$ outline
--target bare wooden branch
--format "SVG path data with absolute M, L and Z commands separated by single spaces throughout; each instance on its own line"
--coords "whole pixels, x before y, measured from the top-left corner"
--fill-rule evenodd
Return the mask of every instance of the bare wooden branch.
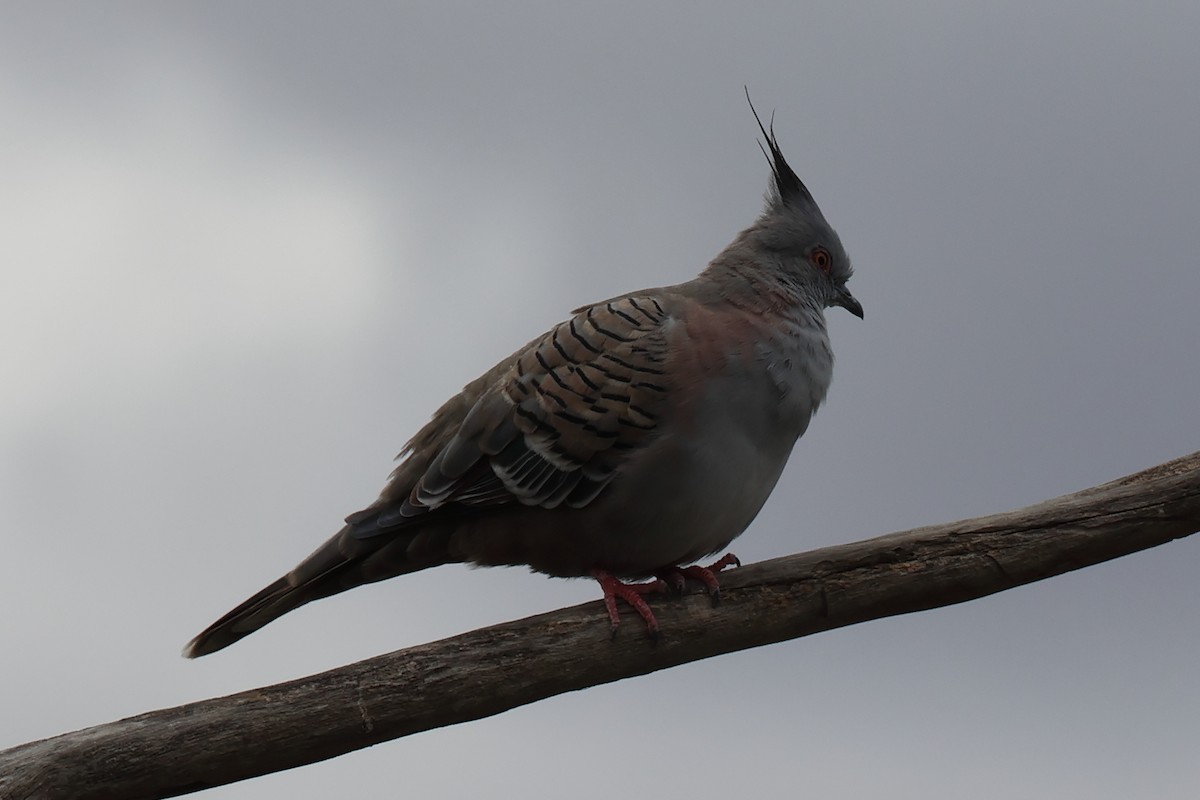
M 1200 452 L 1122 479 L 1016 511 L 903 532 L 747 566 L 723 575 L 723 604 L 714 608 L 704 595 L 658 600 L 653 607 L 665 633 L 658 645 L 651 645 L 634 618 L 610 642 L 607 621 L 598 601 L 520 620 L 366 660 L 300 680 L 158 711 L 0 751 L 0 798 L 145 798 L 174 796 L 314 762 L 398 737 L 488 716 L 548 697 L 705 658 L 874 619 L 962 602 L 1169 542 L 1200 530 Z

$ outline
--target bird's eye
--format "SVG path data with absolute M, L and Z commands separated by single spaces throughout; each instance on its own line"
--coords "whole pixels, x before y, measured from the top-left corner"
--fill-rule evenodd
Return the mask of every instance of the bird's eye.
M 817 247 L 809 254 L 809 260 L 817 269 L 826 274 L 831 270 L 832 258 L 829 252 L 825 248 Z

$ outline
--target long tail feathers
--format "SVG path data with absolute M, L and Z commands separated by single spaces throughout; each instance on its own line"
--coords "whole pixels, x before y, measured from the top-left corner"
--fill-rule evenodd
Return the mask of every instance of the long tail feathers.
M 327 541 L 292 571 L 255 594 L 216 621 L 188 643 L 182 652 L 186 658 L 195 658 L 220 650 L 254 632 L 283 615 L 311 601 L 335 594 L 357 586 L 439 565 L 447 561 L 443 536 L 421 536 L 417 531 L 399 532 L 390 536 L 363 540 L 354 535 L 353 526 L 349 526 Z
M 259 629 L 274 620 L 314 598 L 303 591 L 304 586 L 293 586 L 285 575 L 254 595 L 223 616 L 191 640 L 184 649 L 183 655 L 188 658 L 203 656 L 224 648 Z

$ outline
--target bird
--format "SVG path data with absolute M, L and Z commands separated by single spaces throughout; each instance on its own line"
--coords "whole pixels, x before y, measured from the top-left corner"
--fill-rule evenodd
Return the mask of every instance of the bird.
M 637 611 L 653 639 L 661 630 L 643 595 L 682 587 L 687 578 L 697 579 L 719 599 L 719 571 L 741 563 L 730 553 L 707 566 L 694 563 L 721 552 L 750 525 L 774 488 L 796 443 L 827 394 L 834 364 L 824 311 L 838 306 L 862 319 L 863 307 L 846 286 L 853 268 L 840 239 L 782 153 L 771 120 L 766 128 L 750 101 L 771 173 L 764 209 L 694 279 L 674 285 L 636 291 L 578 308 L 566 320 L 521 347 L 447 400 L 406 444 L 377 501 L 346 518 L 344 527 L 285 575 L 259 591 L 201 632 L 183 650 L 190 659 L 220 650 L 312 600 L 451 562 L 483 566 L 523 566 L 554 577 L 596 579 L 601 589 L 612 636 L 619 626 L 618 598 Z

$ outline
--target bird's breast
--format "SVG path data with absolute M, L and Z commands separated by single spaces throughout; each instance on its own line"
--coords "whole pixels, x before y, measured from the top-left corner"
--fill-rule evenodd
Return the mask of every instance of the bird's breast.
M 825 396 L 830 381 L 832 358 L 823 325 L 782 324 L 756 319 L 709 339 L 701 338 L 688 366 L 675 374 L 698 376 L 674 385 L 680 400 L 663 419 L 659 437 L 637 458 L 631 460 L 602 500 L 612 525 L 611 569 L 618 572 L 635 572 L 658 565 L 691 562 L 723 548 L 744 531 L 764 505 L 780 477 L 794 445 Z
M 708 415 L 728 414 L 749 438 L 765 447 L 781 439 L 787 439 L 787 450 L 805 430 L 811 417 L 824 400 L 831 381 L 833 357 L 823 319 L 819 312 L 798 312 L 788 315 L 739 313 L 724 320 L 724 335 L 715 339 L 702 337 L 693 342 L 696 369 L 704 374 L 701 402 Z

